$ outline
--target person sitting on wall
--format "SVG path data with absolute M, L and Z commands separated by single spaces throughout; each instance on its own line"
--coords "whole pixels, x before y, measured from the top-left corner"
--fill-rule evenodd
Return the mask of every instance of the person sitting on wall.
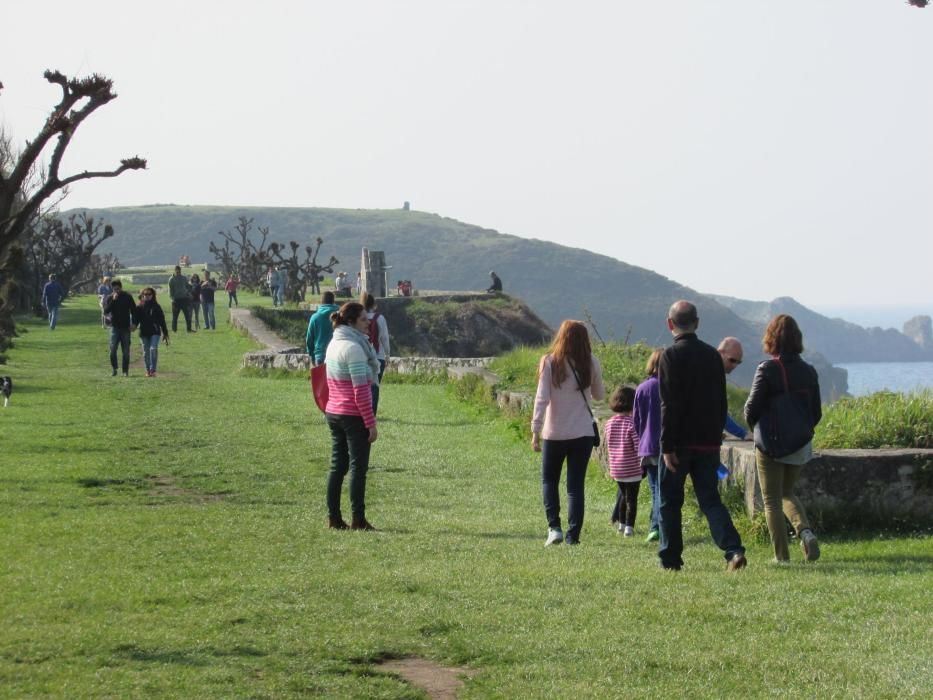
M 492 282 L 489 288 L 486 289 L 487 293 L 500 293 L 503 291 L 502 282 L 498 275 L 494 271 L 490 271 L 490 277 Z
M 352 298 L 352 284 L 346 272 L 342 271 L 337 274 L 335 279 L 336 295 L 338 297 Z

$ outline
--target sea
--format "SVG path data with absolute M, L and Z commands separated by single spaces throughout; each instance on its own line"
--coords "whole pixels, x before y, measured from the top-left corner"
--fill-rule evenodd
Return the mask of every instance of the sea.
M 848 363 L 835 365 L 848 370 L 848 392 L 854 396 L 862 396 L 883 390 L 887 390 L 904 393 L 923 389 L 933 390 L 933 362 L 875 362 L 873 363 Z

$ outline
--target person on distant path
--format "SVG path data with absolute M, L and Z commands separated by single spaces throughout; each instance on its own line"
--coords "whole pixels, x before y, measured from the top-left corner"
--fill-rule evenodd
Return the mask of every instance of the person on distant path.
M 632 418 L 639 440 L 638 454 L 640 458 L 642 468 L 647 475 L 652 504 L 646 543 L 659 539 L 659 510 L 660 506 L 659 479 L 661 415 L 661 404 L 658 380 L 658 365 L 663 349 L 657 347 L 651 354 L 646 364 L 647 379 L 636 388 Z
M 594 445 L 594 423 L 589 406 L 592 399 L 602 400 L 605 395 L 600 363 L 592 353 L 589 337 L 585 325 L 579 321 L 565 320 L 558 330 L 549 353 L 541 357 L 538 369 L 538 382 L 531 425 L 533 450 L 542 452 L 542 487 L 544 507 L 549 529 L 545 546 L 566 543 L 573 546 L 579 543 L 584 517 L 584 486 L 587 467 Z M 565 459 L 567 464 L 568 529 L 565 537 L 561 528 L 559 486 L 561 472 Z
M 362 291 L 362 279 L 361 272 L 358 272 L 355 284 L 355 291 L 357 295 L 360 295 Z
M 234 274 L 228 278 L 225 284 L 225 290 L 228 295 L 228 308 L 232 308 L 232 306 L 238 306 L 237 289 L 240 283 L 238 275 Z
M 318 366 L 324 362 L 327 348 L 333 336 L 333 327 L 331 321 L 331 315 L 339 309 L 335 302 L 334 292 L 328 291 L 323 293 L 321 303 L 316 311 L 309 320 L 306 335 L 306 351 L 311 358 L 312 366 Z
M 613 522 L 619 522 L 618 529 L 625 537 L 633 537 L 637 511 L 637 503 L 640 484 L 645 476 L 638 457 L 638 436 L 633 425 L 632 416 L 636 389 L 628 386 L 618 386 L 609 399 L 609 407 L 615 414 L 605 424 L 605 435 L 609 459 L 609 470 L 611 478 L 617 482 L 618 490 L 616 502 L 612 517 Z
M 194 331 L 191 326 L 191 294 L 188 281 L 182 274 L 180 266 L 175 266 L 173 275 L 169 278 L 168 283 L 170 297 L 172 301 L 172 332 L 177 334 L 177 325 L 179 313 L 183 313 L 186 324 L 186 329 L 189 333 Z
M 284 306 L 288 280 L 287 271 L 284 266 L 279 266 L 275 272 L 275 291 L 276 295 L 275 304 L 277 306 Z
M 487 293 L 501 293 L 503 290 L 502 282 L 498 275 L 494 271 L 490 271 L 491 284 L 489 288 L 486 289 Z
M 333 337 L 327 348 L 325 359 L 329 396 L 324 416 L 331 432 L 332 442 L 331 466 L 327 486 L 328 527 L 335 529 L 348 529 L 341 512 L 341 493 L 344 477 L 350 472 L 349 496 L 352 514 L 351 529 L 362 530 L 375 530 L 365 516 L 365 491 L 371 444 L 377 440 L 376 416 L 373 410 L 371 384 L 377 380 L 379 366 L 375 352 L 367 337 L 369 322 L 363 305 L 356 302 L 347 302 L 337 311 L 331 314 Z
M 690 475 L 699 506 L 707 519 L 713 539 L 724 553 L 728 571 L 736 571 L 746 567 L 745 549 L 719 494 L 717 472 L 723 429 L 727 412 L 725 374 L 721 357 L 714 348 L 699 340 L 696 333 L 699 323 L 696 306 L 681 299 L 670 307 L 667 323 L 675 342 L 662 353 L 658 367 L 659 390 L 661 401 L 661 447 L 663 459 L 660 482 L 660 564 L 664 569 L 679 570 L 683 564 L 682 510 L 686 477 Z
M 158 363 L 158 350 L 160 341 L 169 346 L 169 335 L 164 312 L 157 300 L 155 291 L 151 286 L 143 289 L 140 295 L 140 304 L 136 306 L 134 318 L 139 330 L 139 335 L 141 340 L 147 377 L 155 377 Z
M 124 377 L 128 376 L 130 355 L 131 333 L 135 327 L 134 322 L 136 304 L 131 295 L 123 291 L 121 280 L 113 280 L 112 285 L 112 293 L 105 301 L 104 308 L 104 314 L 110 314 L 112 321 L 110 331 L 110 361 L 112 369 L 112 376 L 117 376 L 118 364 L 116 351 L 118 344 L 122 351 L 122 373 Z
M 42 292 L 41 302 L 43 306 L 47 311 L 50 331 L 56 329 L 60 306 L 66 295 L 66 291 L 58 280 L 55 274 L 48 275 L 48 281 L 44 286 Z
M 97 289 L 97 293 L 99 300 L 99 306 L 101 310 L 101 327 L 106 327 L 106 321 L 103 309 L 105 299 L 112 293 L 111 280 L 110 276 L 105 275 L 101 278 L 101 282 Z
M 336 297 L 350 297 L 352 293 L 351 290 L 351 283 L 346 272 L 340 271 L 335 278 Z
M 377 381 L 373 385 L 373 412 L 376 413 L 378 409 L 381 382 L 390 353 L 390 342 L 386 319 L 377 309 L 376 300 L 372 294 L 364 292 L 361 300 L 367 313 L 369 320 L 368 336 L 375 350 L 380 367 Z
M 740 341 L 734 337 L 727 337 L 722 339 L 717 349 L 722 359 L 725 373 L 727 376 L 742 363 L 744 352 Z M 740 425 L 727 413 L 725 427 L 725 431 L 740 439 L 745 440 L 749 438 L 748 432 Z
M 204 319 L 205 329 L 216 330 L 215 305 L 215 293 L 218 286 L 216 280 L 212 278 L 209 270 L 205 270 L 204 273 L 205 278 L 201 286 L 201 303 Z
M 769 408 L 772 398 L 787 391 L 791 392 L 808 415 L 813 428 L 820 422 L 822 415 L 817 371 L 800 357 L 803 351 L 802 334 L 795 320 L 790 315 L 780 314 L 771 320 L 762 339 L 762 349 L 773 358 L 758 365 L 744 410 L 746 422 L 754 428 Z M 798 534 L 806 561 L 816 561 L 820 555 L 818 540 L 813 532 L 802 504 L 793 491 L 802 467 L 813 458 L 812 440 L 786 456 L 771 458 L 762 451 L 756 434 L 756 462 L 765 515 L 777 562 L 787 562 L 789 558 L 785 515 Z
M 189 286 L 191 297 L 191 308 L 193 312 L 194 326 L 195 329 L 200 329 L 201 294 L 202 283 L 198 275 L 195 273 L 190 276 Z

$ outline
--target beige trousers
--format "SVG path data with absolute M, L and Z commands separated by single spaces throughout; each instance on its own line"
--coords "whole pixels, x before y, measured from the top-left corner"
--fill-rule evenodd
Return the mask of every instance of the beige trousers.
M 799 476 L 801 465 L 786 464 L 775 460 L 756 450 L 758 476 L 763 498 L 765 515 L 774 550 L 776 560 L 786 562 L 789 558 L 787 534 L 784 518 L 786 516 L 798 535 L 804 530 L 810 528 L 804 507 L 794 493 L 794 486 Z

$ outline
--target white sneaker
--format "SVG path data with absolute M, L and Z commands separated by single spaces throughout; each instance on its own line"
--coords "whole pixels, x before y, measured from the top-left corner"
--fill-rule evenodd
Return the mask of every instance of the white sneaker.
M 560 528 L 551 528 L 548 533 L 547 540 L 546 538 L 545 546 L 560 544 L 563 542 L 563 534 Z
M 632 537 L 634 534 L 634 528 L 631 526 L 625 526 L 624 531 L 623 533 L 624 537 Z

